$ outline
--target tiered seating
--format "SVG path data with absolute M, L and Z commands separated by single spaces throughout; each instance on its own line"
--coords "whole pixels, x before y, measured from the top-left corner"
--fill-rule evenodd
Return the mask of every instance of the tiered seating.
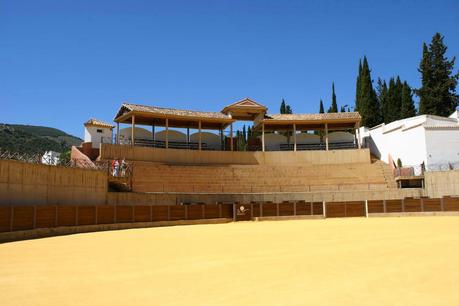
M 361 190 L 380 190 L 397 187 L 384 163 L 324 165 L 297 165 L 285 166 L 263 165 L 233 165 L 229 166 L 207 165 L 169 165 L 144 162 L 134 162 L 133 179 L 133 191 L 140 192 L 173 192 L 196 193 L 254 193 L 287 192 L 332 191 Z

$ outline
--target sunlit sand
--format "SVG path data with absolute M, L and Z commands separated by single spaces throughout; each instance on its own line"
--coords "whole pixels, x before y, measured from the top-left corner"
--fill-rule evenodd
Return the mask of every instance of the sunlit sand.
M 0 244 L 0 305 L 268 305 L 459 305 L 459 217 L 406 217 L 402 218 L 358 218 L 315 220 L 231 223 L 227 224 L 181 226 L 92 233 Z

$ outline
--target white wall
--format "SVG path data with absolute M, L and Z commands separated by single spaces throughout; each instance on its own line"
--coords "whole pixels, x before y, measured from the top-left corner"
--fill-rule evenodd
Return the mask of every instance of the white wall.
M 438 128 L 432 129 L 426 127 L 426 144 L 427 148 L 426 157 L 427 158 L 426 165 L 428 167 L 436 167 L 440 164 L 456 163 L 459 162 L 459 129 Z
M 450 118 L 428 115 L 422 115 L 414 117 L 396 121 L 386 125 L 383 124 L 372 129 L 364 128 L 360 128 L 361 137 L 364 137 L 366 145 L 374 155 L 378 156 L 383 161 L 387 162 L 390 154 L 395 162 L 400 158 L 404 166 L 417 166 L 424 162 L 427 169 L 435 165 L 459 162 L 459 125 L 457 120 L 453 116 Z
M 135 135 L 134 137 L 138 139 L 152 139 L 152 133 L 146 129 L 145 128 L 135 127 L 134 130 Z M 132 129 L 131 127 L 127 127 L 127 128 L 120 129 L 119 133 L 121 142 L 131 140 L 131 133 Z
M 186 134 L 179 131 L 169 129 L 168 132 L 168 141 L 173 142 L 186 142 Z M 155 140 L 165 141 L 166 139 L 166 130 L 161 130 L 163 131 L 156 132 L 155 135 Z
M 212 149 L 215 150 L 221 150 L 221 141 L 220 136 L 210 132 L 202 132 L 202 137 L 201 135 L 202 143 L 205 143 L 207 147 Z M 195 133 L 191 135 L 190 136 L 190 141 L 193 142 L 199 142 L 199 133 Z
M 287 144 L 287 137 L 284 136 L 280 134 L 272 133 L 265 133 L 265 150 L 268 151 L 280 151 L 280 145 L 283 144 Z M 261 135 L 257 137 L 260 138 L 260 142 L 262 137 Z M 293 136 L 291 139 L 291 143 L 293 143 Z
M 101 143 L 111 143 L 112 139 L 112 130 L 109 128 L 90 126 L 85 126 L 85 132 L 84 141 L 87 142 L 92 142 L 92 147 L 95 148 L 99 148 Z M 102 131 L 102 133 L 97 132 L 98 130 Z

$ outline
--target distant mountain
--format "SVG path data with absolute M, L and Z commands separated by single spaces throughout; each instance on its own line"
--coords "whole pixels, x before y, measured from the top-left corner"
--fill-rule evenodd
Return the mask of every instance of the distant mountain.
M 32 154 L 42 154 L 46 151 L 52 150 L 58 152 L 64 152 L 70 149 L 72 145 L 81 145 L 82 139 L 68 134 L 58 129 L 41 126 L 20 125 L 0 124 L 0 150 L 5 151 L 18 152 Z

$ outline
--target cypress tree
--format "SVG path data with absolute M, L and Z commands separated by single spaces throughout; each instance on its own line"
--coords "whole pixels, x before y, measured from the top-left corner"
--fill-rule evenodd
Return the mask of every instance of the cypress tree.
M 331 112 L 338 112 L 338 108 L 336 98 L 335 90 L 334 85 L 334 81 L 332 84 L 332 101 L 331 106 L 328 112 L 330 113 Z
M 416 115 L 416 111 L 412 97 L 412 90 L 411 88 L 406 81 L 403 84 L 401 102 L 401 118 L 407 118 L 412 117 Z
M 323 102 L 324 101 L 320 100 L 320 104 L 319 113 L 324 113 L 324 109 Z
M 346 112 L 345 106 L 341 106 L 340 111 L 341 112 Z
M 424 42 L 423 47 L 423 56 L 418 70 L 421 74 L 422 82 L 422 86 L 416 92 L 420 99 L 419 113 L 424 114 L 432 114 L 442 116 L 447 116 L 453 112 L 456 108 L 458 103 L 458 96 L 456 93 L 456 88 L 459 77 L 459 73 L 453 74 L 455 60 L 455 56 L 450 60 L 445 56 L 447 48 L 443 41 L 444 37 L 440 33 L 436 33 L 433 37 L 431 42 L 428 47 Z
M 281 103 L 280 110 L 280 114 L 285 114 L 286 112 L 286 104 L 283 98 Z
M 362 117 L 362 125 L 372 127 L 379 124 L 379 116 L 380 112 L 378 103 L 375 92 L 373 88 L 371 76 L 371 71 L 369 68 L 367 57 L 365 55 L 362 65 L 359 65 L 359 75 L 357 79 L 356 109 Z
M 385 122 L 386 122 L 387 107 L 388 107 L 387 103 L 388 101 L 387 100 L 388 90 L 386 82 L 380 78 L 378 78 L 377 87 L 377 97 L 380 108 L 380 117 L 379 119 L 380 123 Z
M 359 63 L 358 74 L 356 84 L 356 92 L 355 107 L 355 111 L 359 112 L 360 110 L 360 105 L 359 105 L 361 98 L 360 99 L 361 93 L 361 87 L 360 89 L 362 70 L 362 63 L 360 59 L 359 58 Z

